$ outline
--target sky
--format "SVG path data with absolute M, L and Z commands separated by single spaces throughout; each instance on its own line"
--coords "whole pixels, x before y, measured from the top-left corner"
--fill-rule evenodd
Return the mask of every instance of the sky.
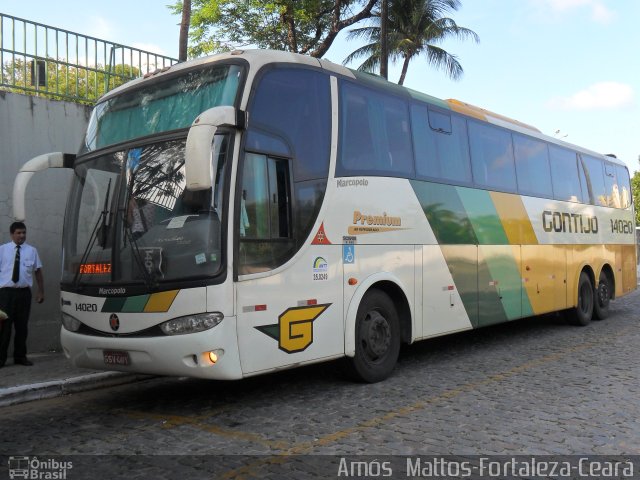
M 462 79 L 455 82 L 420 58 L 411 63 L 404 86 L 444 99 L 455 98 L 535 126 L 544 133 L 601 153 L 613 153 L 627 164 L 631 173 L 640 169 L 640 32 L 636 25 L 640 15 L 640 0 L 462 0 L 462 7 L 450 16 L 461 26 L 474 30 L 480 36 L 480 42 L 449 40 L 441 46 L 456 56 L 465 70 Z M 0 0 L 0 12 L 33 21 L 177 58 L 180 17 L 172 14 L 166 5 L 172 0 L 110 0 L 106 3 L 69 0 Z M 339 63 L 360 44 L 347 41 L 342 33 L 324 58 Z M 401 65 L 391 65 L 389 79 L 397 82 Z

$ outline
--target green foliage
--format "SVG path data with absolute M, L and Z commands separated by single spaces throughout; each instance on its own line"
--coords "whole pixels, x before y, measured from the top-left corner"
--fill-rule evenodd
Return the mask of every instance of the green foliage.
M 638 226 L 640 226 L 640 171 L 636 171 L 631 178 L 631 188 L 633 196 L 633 200 L 635 208 L 636 224 Z
M 446 16 L 459 8 L 461 4 L 459 0 L 389 0 L 388 21 L 389 60 L 393 62 L 402 61 L 402 72 L 398 83 L 403 85 L 410 61 L 414 58 L 421 55 L 425 56 L 429 64 L 438 69 L 442 69 L 453 79 L 459 79 L 463 72 L 463 68 L 455 56 L 442 49 L 439 45 L 448 38 L 469 39 L 479 42 L 478 34 L 469 29 L 458 26 L 454 20 Z M 351 30 L 348 39 L 364 39 L 367 43 L 350 54 L 343 63 L 348 63 L 364 58 L 358 69 L 363 71 L 374 72 L 378 70 L 380 65 L 380 15 L 378 11 L 371 20 L 371 25 Z
M 339 31 L 362 19 L 370 17 L 372 9 L 378 0 L 245 0 L 241 1 L 223 0 L 192 0 L 189 56 L 193 57 L 251 46 L 262 48 L 288 51 L 320 57 L 327 51 Z M 177 15 L 182 15 L 182 0 L 168 7 Z
M 46 60 L 46 81 L 44 86 L 37 86 L 32 76 L 31 63 L 18 58 L 2 64 L 2 84 L 11 86 L 5 90 L 21 93 L 28 92 L 42 97 L 56 99 L 70 99 L 83 103 L 92 105 L 99 98 L 108 91 L 140 75 L 140 69 L 127 65 L 117 65 L 109 72 L 100 64 L 92 67 L 70 66 L 51 58 Z

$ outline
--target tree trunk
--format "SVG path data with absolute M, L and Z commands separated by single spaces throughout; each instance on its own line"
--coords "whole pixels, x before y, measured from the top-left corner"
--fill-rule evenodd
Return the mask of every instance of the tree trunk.
M 182 62 L 187 60 L 188 37 L 191 14 L 191 0 L 183 0 L 182 17 L 180 26 L 179 47 L 179 61 Z
M 388 22 L 388 0 L 381 0 L 380 34 L 380 74 L 384 79 L 388 79 L 388 59 L 389 55 L 388 48 L 388 34 L 387 30 Z
M 343 20 L 340 19 L 341 0 L 335 0 L 334 15 L 331 27 L 324 40 L 319 44 L 317 48 L 309 53 L 310 56 L 320 58 L 326 53 L 341 30 L 354 24 L 364 19 L 372 17 L 372 10 L 379 0 L 369 0 L 361 11 Z
M 298 53 L 298 49 L 296 33 L 296 28 L 295 24 L 294 13 L 291 4 L 287 4 L 283 13 L 282 18 L 283 23 L 287 26 L 287 41 L 291 52 Z
M 403 64 L 400 78 L 398 82 L 399 85 L 403 85 L 408 69 L 411 57 L 410 56 L 406 56 L 403 62 Z

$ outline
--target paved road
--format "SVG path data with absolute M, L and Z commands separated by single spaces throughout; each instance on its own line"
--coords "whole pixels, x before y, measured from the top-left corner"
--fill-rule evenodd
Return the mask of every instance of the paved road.
M 336 362 L 235 382 L 218 382 L 187 379 L 163 378 L 0 409 L 0 454 L 74 460 L 76 471 L 70 470 L 66 478 L 84 478 L 80 471 L 102 461 L 105 475 L 122 478 L 175 478 L 178 474 L 190 478 L 281 478 L 284 470 L 297 478 L 314 477 L 308 465 L 317 460 L 339 462 L 342 455 L 369 455 L 371 461 L 390 455 L 626 455 L 640 455 L 640 375 L 638 348 L 640 344 L 640 291 L 613 302 L 611 318 L 582 328 L 569 326 L 558 316 L 545 316 L 422 342 L 405 349 L 393 378 L 374 385 L 354 384 L 342 377 Z M 326 478 L 336 478 L 337 466 L 326 473 Z M 126 456 L 93 458 L 86 454 Z M 293 459 L 282 454 L 300 456 Z

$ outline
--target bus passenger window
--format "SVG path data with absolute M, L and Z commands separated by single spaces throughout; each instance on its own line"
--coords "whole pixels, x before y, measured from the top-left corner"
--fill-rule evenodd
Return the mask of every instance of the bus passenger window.
M 581 155 L 587 179 L 587 183 L 592 203 L 596 205 L 608 206 L 607 195 L 605 188 L 604 177 L 604 165 L 601 160 L 587 155 Z
M 416 172 L 421 177 L 465 185 L 471 183 L 471 169 L 468 146 L 466 120 L 460 116 L 441 113 L 429 109 L 424 105 L 411 105 L 411 113 L 412 131 L 416 162 Z
M 550 145 L 549 148 L 552 182 L 554 197 L 557 200 L 576 202 L 583 202 L 589 197 L 586 193 L 586 183 L 581 181 L 582 178 L 579 173 L 576 153 L 566 149 Z M 583 196 L 583 190 L 585 190 L 585 194 Z
M 341 99 L 339 153 L 337 176 L 374 175 L 386 175 L 402 177 L 413 177 L 413 153 L 410 134 L 408 105 L 405 101 L 392 95 L 387 95 L 346 82 L 341 82 Z
M 620 208 L 627 208 L 631 206 L 631 191 L 630 184 L 629 173 L 626 167 L 618 165 L 615 166 L 616 171 L 616 175 L 619 193 L 620 193 Z
M 518 190 L 520 194 L 538 196 L 549 198 L 553 197 L 549 159 L 548 148 L 545 142 L 529 137 L 517 134 L 513 134 L 516 170 L 518 185 Z
M 478 122 L 469 121 L 468 123 L 473 177 L 476 184 L 482 187 L 510 192 L 516 192 L 516 179 L 511 134 L 507 131 L 490 125 L 482 124 Z
M 604 164 L 605 174 L 604 178 L 605 182 L 605 189 L 607 205 L 610 207 L 621 208 L 621 199 L 618 184 L 616 179 L 616 175 L 615 166 L 606 162 Z

